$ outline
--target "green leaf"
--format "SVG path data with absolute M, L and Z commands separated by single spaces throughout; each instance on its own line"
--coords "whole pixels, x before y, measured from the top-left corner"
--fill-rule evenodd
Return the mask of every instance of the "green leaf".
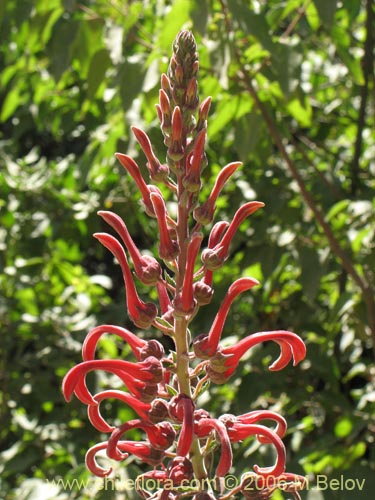
M 316 32 L 318 29 L 320 25 L 320 20 L 318 11 L 314 3 L 313 2 L 309 2 L 306 9 L 306 18 L 312 30 Z
M 157 46 L 169 52 L 173 42 L 178 32 L 182 29 L 184 24 L 189 20 L 190 16 L 190 11 L 193 3 L 188 0 L 177 0 L 172 3 L 171 8 L 165 17 L 163 24 L 163 27 L 158 37 Z
M 337 422 L 334 428 L 335 435 L 339 438 L 344 438 L 348 436 L 351 432 L 353 427 L 353 424 L 351 420 L 347 417 L 341 417 Z
M 312 120 L 312 109 L 309 102 L 307 98 L 304 99 L 302 103 L 299 98 L 295 98 L 288 103 L 286 107 L 289 112 L 293 117 L 298 122 L 301 127 L 307 128 L 311 126 Z
M 301 267 L 301 280 L 302 288 L 307 297 L 309 301 L 313 301 L 316 296 L 318 291 L 321 278 L 324 273 L 324 269 L 320 262 L 318 255 L 316 250 L 308 247 L 302 247 L 299 251 L 299 259 Z
M 87 98 L 91 100 L 95 95 L 98 88 L 104 79 L 106 70 L 110 67 L 112 63 L 107 49 L 104 48 L 97 51 L 91 59 L 87 77 L 88 85 Z
M 331 28 L 333 23 L 335 14 L 337 7 L 337 0 L 313 0 L 322 22 L 327 28 Z
M 144 63 L 144 57 L 140 55 L 135 56 L 131 56 L 121 65 L 119 73 L 119 78 L 120 94 L 124 109 L 127 110 L 131 107 L 133 101 L 138 95 L 142 87 L 146 71 Z

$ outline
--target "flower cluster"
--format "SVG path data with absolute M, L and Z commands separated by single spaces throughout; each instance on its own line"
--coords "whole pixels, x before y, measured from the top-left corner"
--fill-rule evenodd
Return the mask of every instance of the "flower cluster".
M 264 205 L 256 200 L 246 203 L 237 210 L 231 222 L 219 221 L 211 228 L 206 248 L 201 249 L 204 239 L 203 228 L 213 222 L 218 197 L 224 186 L 241 164 L 237 162 L 230 163 L 221 170 L 209 196 L 202 204 L 199 199 L 202 171 L 207 165 L 205 147 L 210 97 L 200 103 L 197 83 L 198 59 L 194 37 L 189 31 L 181 31 L 176 38 L 168 71 L 161 79 L 160 100 L 156 107 L 167 151 L 165 164 L 159 161 L 145 132 L 135 126 L 131 128 L 145 156 L 150 182 L 146 183 L 136 162 L 124 153 L 115 155 L 138 187 L 146 213 L 157 221 L 159 232 L 158 259 L 140 253 L 121 217 L 109 211 L 98 213 L 119 237 L 102 232 L 94 235 L 117 259 L 124 279 L 127 311 L 130 319 L 138 329 L 154 328 L 173 339 L 175 350 L 167 354 L 159 340 L 143 340 L 140 335 L 119 326 L 103 325 L 95 328 L 88 333 L 82 348 L 83 361 L 68 372 L 63 381 L 63 393 L 68 402 L 73 394 L 87 406 L 89 420 L 98 431 L 108 434 L 108 439 L 94 446 L 86 454 L 86 464 L 90 471 L 101 477 L 111 474 L 112 468 L 104 469 L 96 460 L 98 451 L 105 450 L 109 460 L 122 461 L 131 455 L 154 468 L 137 478 L 138 491 L 141 496 L 169 499 L 192 495 L 197 500 L 214 498 L 218 489 L 220 498 L 229 498 L 237 492 L 248 498 L 269 498 L 282 481 L 296 499 L 303 480 L 285 472 L 286 453 L 282 439 L 286 431 L 286 423 L 283 417 L 270 410 L 253 411 L 239 416 L 226 414 L 216 417 L 199 407 L 199 397 L 210 383 L 223 384 L 232 376 L 244 354 L 255 345 L 268 341 L 278 343 L 281 355 L 270 365 L 269 370 L 282 370 L 291 360 L 295 366 L 305 357 L 305 344 L 295 333 L 283 330 L 252 333 L 233 345 L 223 348 L 221 337 L 231 304 L 241 294 L 257 285 L 257 280 L 244 277 L 236 280 L 229 288 L 208 332 L 193 336 L 190 325 L 199 308 L 211 302 L 215 272 L 228 260 L 231 243 L 240 223 Z M 268 467 L 253 466 L 253 470 L 244 476 L 235 488 L 224 492 L 222 481 L 233 465 L 232 444 L 245 439 L 252 435 L 259 443 L 274 447 L 276 462 Z M 119 359 L 96 359 L 96 348 L 103 335 L 115 335 L 130 346 L 135 361 Z M 133 409 L 138 418 L 116 425 L 110 424 L 100 412 L 101 402 L 115 399 Z M 119 377 L 123 390 L 108 389 L 92 394 L 86 383 L 87 373 L 102 370 Z M 134 277 L 143 284 L 157 290 L 158 304 L 143 301 L 138 294 Z M 168 206 L 158 185 L 165 185 L 176 199 L 178 210 L 175 219 L 168 212 Z M 154 478 L 161 487 L 151 493 L 142 488 L 142 478 Z M 210 477 L 208 458 L 216 448 L 213 475 L 218 488 L 203 480 Z M 144 434 L 144 441 L 135 441 L 126 438 L 126 433 L 135 428 Z

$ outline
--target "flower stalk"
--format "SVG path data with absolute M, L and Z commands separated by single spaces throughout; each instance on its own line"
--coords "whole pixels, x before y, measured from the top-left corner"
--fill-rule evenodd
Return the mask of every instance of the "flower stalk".
M 117 259 L 124 279 L 127 314 L 137 329 L 144 330 L 154 327 L 158 332 L 158 339 L 144 340 L 141 332 L 132 332 L 120 326 L 104 325 L 92 329 L 85 339 L 82 350 L 83 361 L 69 370 L 63 381 L 63 393 L 67 402 L 74 395 L 88 407 L 88 419 L 98 431 L 109 434 L 108 439 L 90 448 L 86 456 L 87 468 L 102 478 L 112 473 L 112 467 L 102 468 L 96 460 L 96 453 L 106 451 L 108 460 L 124 462 L 130 455 L 154 468 L 136 478 L 136 491 L 144 498 L 176 500 L 188 497 L 198 500 L 228 499 L 233 495 L 243 492 L 248 481 L 261 486 L 260 497 L 268 498 L 278 483 L 277 478 L 287 478 L 291 484 L 288 491 L 298 494 L 291 475 L 285 472 L 286 451 L 282 439 L 286 431 L 286 423 L 282 416 L 268 409 L 253 411 L 237 417 L 226 414 L 216 417 L 200 407 L 200 397 L 210 384 L 223 384 L 233 374 L 246 352 L 257 344 L 268 341 L 276 342 L 280 348 L 280 356 L 268 369 L 281 370 L 291 361 L 295 365 L 304 359 L 306 352 L 304 343 L 295 333 L 284 330 L 254 333 L 229 346 L 222 346 L 221 341 L 227 316 L 234 301 L 241 294 L 259 284 L 253 277 L 238 278 L 229 288 L 207 334 L 195 334 L 193 320 L 199 309 L 209 303 L 214 292 L 215 274 L 229 258 L 231 244 L 239 227 L 245 219 L 265 205 L 260 201 L 249 201 L 239 208 L 230 222 L 218 220 L 209 233 L 207 247 L 202 249 L 204 238 L 203 228 L 214 220 L 218 196 L 242 162 L 231 162 L 220 171 L 208 199 L 201 200 L 202 172 L 208 163 L 205 152 L 210 96 L 200 103 L 197 78 L 199 66 L 195 40 L 191 32 L 182 30 L 176 37 L 167 74 L 162 75 L 157 113 L 166 148 L 165 162 L 159 160 L 146 132 L 133 125 L 132 130 L 147 160 L 146 165 L 151 184 L 147 184 L 137 163 L 126 154 L 116 153 L 117 158 L 137 185 L 147 215 L 156 219 L 158 231 L 158 257 L 141 254 L 121 217 L 113 212 L 99 210 L 98 215 L 113 228 L 120 240 L 107 233 L 93 234 Z M 225 492 L 216 487 L 233 466 L 232 444 L 252 436 L 259 441 L 259 445 L 273 446 L 276 453 L 275 463 L 269 467 L 253 466 L 252 471 L 231 490 Z M 104 335 L 113 335 L 130 346 L 134 361 L 118 359 L 97 359 L 100 342 Z M 111 425 L 100 413 L 100 404 L 111 400 L 127 405 L 135 412 L 135 419 Z M 123 385 L 122 389 L 104 388 L 95 393 L 86 385 L 86 375 L 93 371 L 104 371 L 117 376 Z M 137 292 L 137 279 L 144 285 L 156 288 L 158 304 L 144 301 Z M 176 220 L 170 214 L 169 199 L 155 183 L 169 190 L 178 206 Z M 159 479 L 159 491 L 150 492 L 142 485 L 145 478 Z M 124 433 L 136 428 L 144 434 L 144 442 L 124 438 Z M 213 469 L 213 484 L 208 465 L 213 448 L 218 451 Z M 163 346 L 163 334 L 173 340 L 174 347 L 167 353 Z

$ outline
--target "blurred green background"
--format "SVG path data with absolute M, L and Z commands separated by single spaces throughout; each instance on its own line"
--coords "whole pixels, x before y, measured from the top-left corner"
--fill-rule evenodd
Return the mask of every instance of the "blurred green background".
M 375 184 L 374 83 L 374 3 L 370 0 L 175 0 L 122 1 L 118 0 L 0 0 L 0 302 L 0 499 L 133 499 L 134 492 L 115 491 L 90 478 L 83 463 L 87 447 L 103 439 L 88 423 L 85 407 L 76 400 L 66 405 L 60 391 L 62 376 L 80 360 L 80 346 L 89 328 L 107 322 L 133 328 L 127 317 L 120 271 L 110 255 L 91 236 L 105 227 L 95 212 L 103 207 L 121 214 L 140 249 L 156 250 L 155 224 L 144 215 L 135 185 L 113 157 L 116 151 L 131 154 L 144 168 L 145 162 L 129 130 L 133 123 L 148 131 L 161 162 L 166 157 L 155 111 L 161 72 L 166 71 L 173 39 L 181 27 L 193 30 L 200 51 L 200 97 L 213 96 L 208 128 L 208 166 L 204 173 L 203 202 L 221 166 L 238 159 L 244 163 L 220 200 L 216 220 L 230 220 L 241 203 L 254 198 L 265 202 L 267 207 L 242 224 L 232 246 L 231 260 L 215 275 L 215 300 L 196 317 L 193 334 L 207 331 L 228 286 L 237 277 L 250 275 L 261 280 L 261 285 L 234 303 L 224 329 L 224 337 L 280 328 L 298 332 L 309 347 L 305 362 L 275 374 L 266 369 L 277 354 L 277 347 L 267 344 L 253 351 L 227 385 L 212 387 L 205 405 L 214 415 L 270 408 L 280 412 L 288 419 L 288 470 L 308 476 L 313 486 L 317 476 L 365 480 L 363 490 L 346 488 L 303 491 L 303 500 L 367 499 L 375 487 L 374 288 L 374 188 Z M 250 440 L 236 446 L 234 472 L 238 477 L 255 463 L 268 465 L 273 451 Z M 128 350 L 110 337 L 100 345 L 102 357 L 127 356 Z M 112 406 L 107 412 L 124 421 L 134 416 L 128 408 Z M 135 461 L 119 471 L 133 478 L 139 469 Z M 88 484 L 52 485 L 59 480 L 89 480 Z M 148 290 L 138 287 L 143 298 Z M 273 499 L 287 498 L 278 492 Z

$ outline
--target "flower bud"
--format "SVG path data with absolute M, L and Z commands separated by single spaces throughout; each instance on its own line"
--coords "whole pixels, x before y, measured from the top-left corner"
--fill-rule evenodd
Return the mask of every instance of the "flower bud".
M 164 349 L 162 345 L 158 341 L 154 339 L 150 339 L 139 351 L 140 359 L 142 361 L 151 356 L 156 358 L 157 359 L 162 359 L 164 355 Z
M 175 458 L 168 463 L 167 467 L 168 477 L 172 480 L 174 485 L 177 486 L 184 480 L 190 481 L 193 477 L 193 467 L 191 462 L 185 457 L 180 456 L 176 456 Z
M 214 291 L 211 286 L 202 281 L 199 281 L 193 284 L 193 293 L 194 297 L 197 302 L 198 306 L 208 305 L 211 301 Z
M 169 407 L 167 402 L 161 399 L 154 399 L 154 400 L 151 404 L 151 408 L 148 412 L 148 419 L 153 423 L 158 423 L 163 421 L 167 418 L 169 417 Z

